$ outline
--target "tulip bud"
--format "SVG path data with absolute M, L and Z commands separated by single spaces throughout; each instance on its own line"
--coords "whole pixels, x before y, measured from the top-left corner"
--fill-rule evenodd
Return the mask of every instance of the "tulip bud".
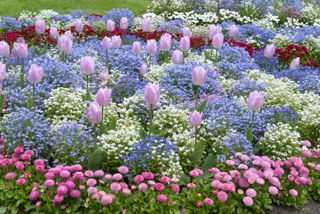
M 106 36 L 105 36 L 101 43 L 101 46 L 106 50 L 113 48 L 112 47 L 112 40 Z
M 53 27 L 50 27 L 50 32 L 49 32 L 51 37 L 54 38 L 56 38 L 59 34 L 57 28 Z
M 151 32 L 152 30 L 152 18 L 150 17 L 146 17 L 148 18 L 142 19 L 141 25 L 142 27 L 142 31 L 145 32 Z
M 7 57 L 9 57 L 10 53 L 10 46 L 4 41 L 0 41 L 0 56 Z
M 300 63 L 300 57 L 296 57 L 298 58 L 293 59 L 291 63 L 290 64 L 290 68 L 291 70 L 295 70 L 299 67 Z
M 133 42 L 132 47 L 132 52 L 135 54 L 139 54 L 141 51 L 141 43 L 137 41 L 135 42 Z
M 122 41 L 120 36 L 112 36 L 112 48 L 120 48 L 121 46 Z
M 95 62 L 94 58 L 93 58 L 89 56 L 85 56 L 87 57 L 82 57 L 80 60 L 80 68 L 83 73 L 87 75 L 88 75 L 94 72 L 95 66 Z
M 73 40 L 73 35 L 71 31 L 72 30 L 69 30 L 65 32 L 64 35 L 66 36 L 71 40 Z
M 214 34 L 212 41 L 212 45 L 215 49 L 219 49 L 223 46 L 224 38 L 223 34 L 219 33 L 215 35 Z
M 231 25 L 228 30 L 228 33 L 230 37 L 236 37 L 239 31 L 238 27 L 235 25 Z
M 0 62 L 0 81 L 2 81 L 6 79 L 7 75 L 6 69 L 6 65 Z
M 183 36 L 180 40 L 179 44 L 180 50 L 185 52 L 189 50 L 190 48 L 190 38 L 187 36 Z
M 65 35 L 61 36 L 58 40 L 58 49 L 64 53 L 65 54 L 70 54 L 72 50 L 73 42 L 68 35 Z
M 101 122 L 102 118 L 102 113 L 101 108 L 96 102 L 92 102 L 87 109 L 86 114 L 87 118 L 90 123 L 97 124 Z
M 108 70 L 101 72 L 99 76 L 100 80 L 101 80 L 101 84 L 102 86 L 106 85 L 109 79 Z
M 141 65 L 140 68 L 140 73 L 141 75 L 145 75 L 148 71 L 148 67 L 145 63 Z
M 179 64 L 183 63 L 184 58 L 183 53 L 183 52 L 179 50 L 174 50 L 176 51 L 173 51 L 171 59 L 174 64 Z
M 267 58 L 272 58 L 274 56 L 275 52 L 275 45 L 273 44 L 269 44 L 271 45 L 267 45 L 264 50 L 264 56 Z
M 37 34 L 42 34 L 44 33 L 46 28 L 45 23 L 45 22 L 41 20 L 37 20 L 35 23 L 35 30 Z
M 172 37 L 171 35 L 166 33 L 167 34 L 162 35 L 159 42 L 160 43 L 160 47 L 161 51 L 169 51 L 171 47 L 171 43 Z
M 200 86 L 204 84 L 207 79 L 208 75 L 208 72 L 204 67 L 200 66 L 196 66 L 192 71 L 192 81 L 193 85 Z
M 208 36 L 209 39 L 213 39 L 213 38 L 216 34 L 220 34 L 222 33 L 222 29 L 218 24 L 217 26 L 213 25 L 209 25 Z
M 159 107 L 160 105 L 159 101 L 160 99 L 160 89 L 159 85 L 155 85 L 151 83 L 149 83 L 145 86 L 144 91 L 144 98 L 146 102 L 147 108 L 150 109 L 154 109 Z
M 83 29 L 83 25 L 82 21 L 78 20 L 80 21 L 77 21 L 75 25 L 75 29 L 78 33 L 82 33 Z
M 124 30 L 127 29 L 129 25 L 127 17 L 122 17 L 120 21 L 120 29 Z
M 29 69 L 27 78 L 30 83 L 34 84 L 38 83 L 43 79 L 44 73 L 43 68 L 38 66 L 35 64 L 31 64 L 30 68 Z
M 192 128 L 195 127 L 199 126 L 202 122 L 202 117 L 201 113 L 200 113 L 197 111 L 192 111 L 194 112 L 190 113 L 189 118 L 189 123 Z
M 21 43 L 15 42 L 13 48 L 12 52 L 18 57 L 24 59 L 22 58 L 26 58 L 28 55 L 28 45 L 24 43 Z
M 192 37 L 192 33 L 190 29 L 191 28 L 185 27 L 182 29 L 183 36 L 186 36 L 190 38 Z
M 148 40 L 147 43 L 147 52 L 152 55 L 157 53 L 157 44 L 156 40 L 152 39 L 153 40 Z
M 108 20 L 106 26 L 107 31 L 114 31 L 115 29 L 115 22 L 111 20 Z
M 256 110 L 258 110 L 263 106 L 264 102 L 264 96 L 261 92 L 255 91 L 254 91 L 250 93 L 248 98 L 247 101 L 248 106 L 250 110 L 258 111 Z
M 110 104 L 111 102 L 111 100 L 112 90 L 106 87 L 107 88 L 100 88 L 97 93 L 95 97 L 97 103 L 102 107 L 103 107 Z

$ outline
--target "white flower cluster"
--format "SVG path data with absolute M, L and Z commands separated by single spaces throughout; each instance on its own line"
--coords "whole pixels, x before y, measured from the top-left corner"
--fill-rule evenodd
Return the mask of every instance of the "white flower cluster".
M 309 126 L 316 127 L 320 128 L 320 96 L 311 92 L 309 93 L 305 93 L 300 95 L 300 99 L 302 100 L 302 104 L 301 106 L 302 108 L 298 110 L 298 113 L 301 117 L 301 119 L 303 126 Z
M 58 123 L 59 121 L 68 120 L 78 120 L 83 117 L 85 110 L 86 105 L 85 104 L 82 97 L 86 92 L 82 89 L 78 89 L 66 88 L 58 87 L 60 88 L 53 89 L 51 93 L 49 98 L 44 101 L 45 109 L 45 113 L 48 118 L 54 123 Z
M 149 67 L 149 71 L 143 76 L 146 78 L 151 82 L 154 83 L 159 83 L 160 80 L 165 76 L 164 67 L 165 66 L 154 65 L 152 65 Z
M 278 26 L 280 19 L 276 16 L 272 14 L 268 13 L 265 18 L 260 19 L 252 21 L 254 22 L 252 23 L 262 28 L 272 30 L 276 30 L 276 26 Z
M 260 139 L 259 146 L 263 151 L 265 155 L 267 155 L 271 158 L 277 160 L 283 160 L 289 157 L 299 155 L 300 148 L 300 144 L 299 137 L 300 139 L 300 134 L 292 128 L 289 124 L 278 123 L 274 124 L 268 126 L 264 136 Z
M 317 21 L 320 21 L 320 6 L 319 6 L 312 4 L 306 4 L 306 5 L 301 11 L 300 18 L 304 21 L 309 24 L 314 24 L 316 26 Z
M 280 48 L 284 48 L 288 46 L 291 42 L 291 39 L 286 35 L 282 34 L 277 34 L 273 39 L 269 40 L 270 44 L 275 44 L 276 47 Z
M 301 27 L 306 26 L 306 24 L 302 22 L 300 22 L 300 20 L 293 18 L 291 18 L 287 17 L 287 19 L 285 23 L 284 24 L 285 27 L 292 28 L 297 28 Z
M 165 21 L 165 18 L 161 15 L 157 15 L 153 13 L 146 13 L 141 16 L 143 17 L 135 17 L 134 20 L 133 26 L 131 28 L 132 30 L 136 30 L 141 29 L 142 18 L 143 19 L 150 17 L 152 20 L 152 30 L 156 30 L 160 25 L 161 23 Z

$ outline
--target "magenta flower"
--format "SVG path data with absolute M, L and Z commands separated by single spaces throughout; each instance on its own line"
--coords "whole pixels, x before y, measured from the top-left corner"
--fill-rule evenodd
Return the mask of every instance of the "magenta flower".
M 147 64 L 143 63 L 140 67 L 140 69 L 139 70 L 141 75 L 146 75 L 144 74 L 148 73 L 148 68 Z
M 110 189 L 115 192 L 117 192 L 121 190 L 121 185 L 119 183 L 115 182 L 110 184 Z
M 253 199 L 250 197 L 247 196 L 242 199 L 242 200 L 245 205 L 249 207 L 253 205 Z
M 160 194 L 156 196 L 156 200 L 160 202 L 161 203 L 163 203 L 167 201 L 168 200 L 167 196 L 163 194 Z
M 104 195 L 103 197 L 102 195 L 101 202 L 103 205 L 107 205 L 112 203 L 113 199 L 110 195 Z
M 37 191 L 33 190 L 33 192 L 32 190 L 28 197 L 30 199 L 28 200 L 34 201 L 38 199 L 40 195 L 41 194 Z
M 217 197 L 220 202 L 224 202 L 228 200 L 228 194 L 227 193 L 223 191 L 219 191 L 217 194 Z
M 120 166 L 118 169 L 118 171 L 122 174 L 127 174 L 129 171 L 128 167 L 124 166 Z

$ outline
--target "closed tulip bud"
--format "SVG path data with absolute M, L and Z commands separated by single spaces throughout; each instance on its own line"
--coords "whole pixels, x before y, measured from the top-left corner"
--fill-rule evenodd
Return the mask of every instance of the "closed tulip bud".
M 73 35 L 71 31 L 72 30 L 69 30 L 65 32 L 64 35 L 66 36 L 71 40 L 73 40 Z
M 183 63 L 184 59 L 183 52 L 179 50 L 174 50 L 176 51 L 173 51 L 171 59 L 174 64 L 179 64 Z
M 167 34 L 162 35 L 159 42 L 160 43 L 160 47 L 161 51 L 169 51 L 171 47 L 171 43 L 172 37 L 171 35 L 166 33 Z
M 237 26 L 235 25 L 231 25 L 228 30 L 228 33 L 230 37 L 236 37 L 238 34 L 239 30 Z
M 64 53 L 65 54 L 70 54 L 72 52 L 73 42 L 71 38 L 70 40 L 70 37 L 66 35 L 61 36 L 58 40 L 58 49 Z
M 190 38 L 192 37 L 192 33 L 190 29 L 191 28 L 185 27 L 182 29 L 182 32 L 183 36 L 186 36 Z
M 222 29 L 219 25 L 215 26 L 217 25 L 209 25 L 208 33 L 208 37 L 209 39 L 213 39 L 213 38 L 216 34 L 220 34 L 222 33 Z
M 89 106 L 86 111 L 86 115 L 89 122 L 95 124 L 97 124 L 101 122 L 102 118 L 102 113 L 101 108 L 96 102 L 92 102 Z
M 148 40 L 147 43 L 147 52 L 152 55 L 157 53 L 157 44 L 156 40 L 152 39 L 153 40 Z
M 144 91 L 144 98 L 146 102 L 148 110 L 149 109 L 154 109 L 160 106 L 159 102 L 160 98 L 160 89 L 159 85 L 151 84 L 153 83 L 149 83 L 145 86 Z
M 264 96 L 261 92 L 255 91 L 254 91 L 250 93 L 248 98 L 247 101 L 248 106 L 250 110 L 258 111 L 256 110 L 258 110 L 263 106 L 264 102 Z
M 112 48 L 120 48 L 121 46 L 122 41 L 120 36 L 112 36 Z
M 133 42 L 132 47 L 132 52 L 135 54 L 139 54 L 141 51 L 141 43 L 137 41 L 135 42 Z
M 39 66 L 35 64 L 31 64 L 31 65 L 28 72 L 27 78 L 30 83 L 34 84 L 38 83 L 42 80 L 44 76 L 44 72 L 42 67 L 39 67 Z
M 10 53 L 10 46 L 4 41 L 0 41 L 0 56 L 5 57 L 9 57 Z
M 108 20 L 106 24 L 106 27 L 107 31 L 114 31 L 115 29 L 115 22 L 112 20 Z
M 140 68 L 140 73 L 141 75 L 145 75 L 148 71 L 148 67 L 145 63 L 141 65 Z
M 99 77 L 101 81 L 101 85 L 103 86 L 107 84 L 109 79 L 108 70 L 101 72 L 99 76 Z
M 127 17 L 122 17 L 120 21 L 120 29 L 124 29 L 123 30 L 127 29 L 129 25 Z
M 75 23 L 75 28 L 76 32 L 81 33 L 82 33 L 83 29 L 83 25 L 82 20 L 81 22 L 80 20 Z
M 112 42 L 111 38 L 109 38 L 106 36 L 105 36 L 101 43 L 101 46 L 106 50 L 113 48 L 112 47 Z
M 97 93 L 95 97 L 97 103 L 102 107 L 109 105 L 111 102 L 111 100 L 112 90 L 106 87 L 107 88 L 100 88 Z
M 150 17 L 148 17 L 144 19 L 143 18 L 141 23 L 142 31 L 145 32 L 151 32 L 152 30 L 152 18 Z
M 88 75 L 94 72 L 95 66 L 95 62 L 94 58 L 93 58 L 89 56 L 85 56 L 87 57 L 82 57 L 80 60 L 80 68 L 83 73 L 87 75 Z
M 45 23 L 45 22 L 41 20 L 37 20 L 35 23 L 35 30 L 37 34 L 42 34 L 44 33 L 46 28 Z
M 27 57 L 28 55 L 28 45 L 24 43 L 21 43 L 15 42 L 13 48 L 12 53 L 13 51 L 13 54 L 17 56 L 17 57 L 22 59 Z
M 49 30 L 50 35 L 52 38 L 56 38 L 59 34 L 57 28 L 55 27 L 50 27 L 50 32 Z
M 0 62 L 0 81 L 2 81 L 6 79 L 7 75 L 6 69 L 6 65 Z
M 192 73 L 192 81 L 193 85 L 200 86 L 204 84 L 207 79 L 208 75 L 208 72 L 204 67 L 200 66 L 195 66 L 197 67 L 193 68 Z
M 222 33 L 217 33 L 219 34 L 214 35 L 212 41 L 212 46 L 216 49 L 220 49 L 223 45 L 224 41 L 224 37 Z
M 300 57 L 296 57 L 298 58 L 293 59 L 291 63 L 290 64 L 290 68 L 291 70 L 295 70 L 299 67 L 300 63 Z
M 267 45 L 264 50 L 264 56 L 267 58 L 272 58 L 274 56 L 276 47 L 275 46 L 274 44 L 269 44 L 271 45 Z
M 186 36 L 184 36 L 180 39 L 179 46 L 180 50 L 185 52 L 189 50 L 190 48 L 190 37 Z
M 198 112 L 198 111 L 194 111 L 190 113 L 189 118 L 189 123 L 192 128 L 194 127 L 198 127 L 202 122 L 202 117 L 201 113 Z

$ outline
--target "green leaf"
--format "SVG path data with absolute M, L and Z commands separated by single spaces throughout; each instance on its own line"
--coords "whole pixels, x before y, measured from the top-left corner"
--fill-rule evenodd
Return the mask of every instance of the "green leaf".
M 192 156 L 192 161 L 191 161 L 193 166 L 196 167 L 194 166 L 198 165 L 202 157 L 202 155 L 205 149 L 205 143 L 202 141 L 198 141 L 198 142 L 195 146 L 195 150 Z
M 245 131 L 245 135 L 247 139 L 251 142 L 253 141 L 253 134 L 251 129 L 248 129 Z
M 107 131 L 114 130 L 116 127 L 116 122 L 117 122 L 116 118 L 111 118 L 107 127 Z
M 147 133 L 145 129 L 141 126 L 139 132 L 140 138 L 143 139 L 147 136 Z
M 201 167 L 204 172 L 208 172 L 208 168 L 209 170 L 210 168 L 215 166 L 216 164 L 216 159 L 213 154 L 210 154 L 206 159 L 203 165 L 201 166 L 203 167 Z
M 101 148 L 97 148 L 93 153 L 90 158 L 88 164 L 88 168 L 91 170 L 96 170 L 100 168 L 105 154 L 104 150 Z
M 184 173 L 183 173 L 180 178 L 180 181 L 181 183 L 186 185 L 186 184 L 190 183 L 190 177 Z
M 5 103 L 4 95 L 2 93 L 0 96 L 0 109 L 2 110 Z
M 202 112 L 206 105 L 208 101 L 206 100 L 204 100 L 201 104 L 200 102 L 200 106 L 199 104 L 196 109 L 198 112 Z
M 5 213 L 7 209 L 4 207 L 0 207 L 0 214 L 4 214 Z

